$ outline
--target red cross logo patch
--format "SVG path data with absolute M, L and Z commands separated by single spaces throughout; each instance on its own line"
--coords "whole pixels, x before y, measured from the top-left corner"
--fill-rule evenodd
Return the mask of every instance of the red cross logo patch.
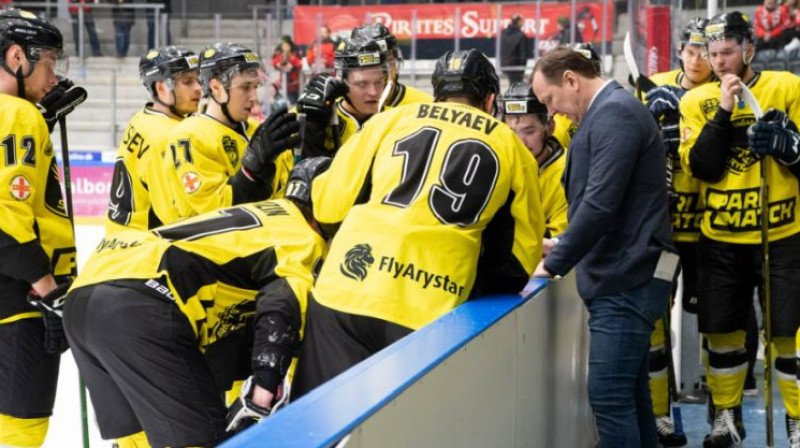
M 19 201 L 23 201 L 27 200 L 31 193 L 32 188 L 30 183 L 26 177 L 22 175 L 18 175 L 13 178 L 10 184 L 11 192 L 13 198 Z
M 201 181 L 196 173 L 190 172 L 183 175 L 182 181 L 185 191 L 190 194 L 193 193 L 199 189 L 201 184 Z

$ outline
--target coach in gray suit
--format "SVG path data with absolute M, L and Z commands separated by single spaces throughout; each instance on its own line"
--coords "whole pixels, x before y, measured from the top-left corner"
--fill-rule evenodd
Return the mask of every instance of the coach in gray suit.
M 649 339 L 655 322 L 666 310 L 678 261 L 672 244 L 667 202 L 665 149 L 658 128 L 645 106 L 613 80 L 607 81 L 598 76 L 590 60 L 576 52 L 563 48 L 551 51 L 539 60 L 534 70 L 533 87 L 535 94 L 551 113 L 563 113 L 579 126 L 570 146 L 563 181 L 569 205 L 567 229 L 540 265 L 535 275 L 545 277 L 565 275 L 575 266 L 579 292 L 589 312 L 590 344 L 588 389 L 600 437 L 600 447 L 656 447 L 656 434 L 648 384 Z

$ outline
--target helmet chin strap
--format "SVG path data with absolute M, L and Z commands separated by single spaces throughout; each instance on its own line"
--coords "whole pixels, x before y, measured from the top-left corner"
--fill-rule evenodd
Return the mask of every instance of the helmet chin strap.
M 175 96 L 174 89 L 170 91 L 172 98 L 172 104 L 168 104 L 160 100 L 160 98 L 156 95 L 154 101 L 169 109 L 170 112 L 176 116 L 183 118 L 185 118 L 190 114 L 183 114 L 178 111 L 176 107 L 177 101 L 176 94 Z
M 28 77 L 32 74 L 34 68 L 35 62 L 31 62 L 29 70 L 27 74 L 23 75 L 22 64 L 14 72 L 3 60 L 0 64 L 5 71 L 11 75 L 14 76 L 17 82 L 17 96 L 20 98 L 25 98 L 25 86 L 24 79 Z

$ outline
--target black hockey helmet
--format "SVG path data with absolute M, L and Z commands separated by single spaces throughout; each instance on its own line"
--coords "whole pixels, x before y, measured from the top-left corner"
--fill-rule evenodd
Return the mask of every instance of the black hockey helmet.
M 360 37 L 352 37 L 341 42 L 336 50 L 334 54 L 334 67 L 337 77 L 344 80 L 350 70 L 363 68 L 382 67 L 387 68 L 386 59 L 388 52 L 382 50 L 378 42 L 369 38 L 358 36 Z
M 60 74 L 65 75 L 68 69 L 68 59 L 63 52 L 63 37 L 58 28 L 29 11 L 17 9 L 13 9 L 0 12 L 0 65 L 7 72 L 17 79 L 19 97 L 24 97 L 24 79 L 31 75 L 44 50 L 51 50 L 55 52 L 57 58 L 56 71 Z M 27 59 L 31 62 L 28 73 L 22 73 L 21 68 L 14 72 L 5 62 L 5 56 L 8 49 L 14 44 L 22 46 Z
M 705 29 L 709 21 L 705 18 L 701 17 L 697 17 L 688 21 L 681 31 L 680 42 L 680 47 L 679 49 L 681 52 L 686 45 L 705 45 Z
M 711 18 L 707 23 L 704 30 L 706 42 L 723 40 L 727 38 L 736 38 L 737 43 L 742 44 L 745 38 L 751 44 L 756 42 L 756 38 L 753 26 L 749 18 L 745 15 L 738 11 L 731 11 L 718 14 Z
M 157 49 L 151 49 L 140 59 L 139 68 L 139 72 L 140 78 L 147 91 L 153 99 L 157 99 L 157 94 L 155 88 L 155 82 L 167 82 L 171 91 L 174 86 L 171 85 L 171 81 L 175 75 L 188 71 L 198 70 L 199 66 L 199 58 L 194 52 L 182 46 L 168 46 Z
M 500 95 L 499 79 L 494 67 L 484 54 L 474 48 L 464 51 L 448 51 L 438 59 L 431 79 L 436 100 L 440 100 L 455 96 L 464 96 L 476 99 L 484 99 L 490 94 Z
M 367 24 L 354 28 L 351 33 L 351 38 L 361 38 L 374 41 L 378 44 L 381 52 L 387 55 L 394 55 L 397 60 L 402 60 L 402 56 L 399 48 L 397 39 L 389 30 L 386 26 L 378 22 L 371 24 Z
M 522 82 L 516 82 L 506 91 L 498 101 L 498 108 L 503 115 L 518 115 L 533 114 L 538 115 L 541 121 L 546 124 L 548 121 L 548 114 L 547 107 L 538 100 L 528 83 Z
M 331 157 L 320 157 L 306 158 L 295 165 L 292 170 L 288 178 L 285 193 L 285 197 L 302 206 L 311 208 L 311 188 L 313 180 L 328 169 L 332 161 Z
M 39 52 L 32 50 L 38 48 L 46 48 L 54 50 L 61 56 L 63 52 L 63 37 L 58 28 L 28 11 L 16 9 L 0 12 L 0 52 L 4 56 L 6 51 L 11 45 L 16 44 L 23 47 L 29 60 L 34 61 L 38 60 Z
M 199 58 L 200 79 L 206 96 L 211 96 L 210 80 L 215 78 L 220 80 L 226 90 L 230 88 L 232 79 L 236 74 L 251 70 L 259 70 L 259 75 L 265 72 L 265 67 L 259 56 L 247 47 L 234 43 L 216 43 L 203 49 Z
M 602 63 L 601 58 L 591 43 L 586 42 L 584 43 L 576 43 L 571 45 L 570 49 L 582 55 L 588 59 L 593 63 L 596 72 L 598 76 L 602 76 Z

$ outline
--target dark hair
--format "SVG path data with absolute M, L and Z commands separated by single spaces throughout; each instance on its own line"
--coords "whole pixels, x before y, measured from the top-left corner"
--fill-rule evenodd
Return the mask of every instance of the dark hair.
M 540 72 L 550 84 L 561 85 L 564 72 L 571 71 L 590 79 L 599 77 L 595 66 L 592 61 L 581 54 L 566 47 L 560 46 L 555 49 L 548 52 L 538 60 L 534 68 L 534 73 Z

